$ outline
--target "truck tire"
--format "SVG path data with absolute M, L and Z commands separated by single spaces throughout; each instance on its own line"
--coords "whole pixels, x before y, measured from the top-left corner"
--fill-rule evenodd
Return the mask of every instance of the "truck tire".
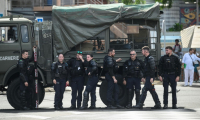
M 12 107 L 16 109 L 20 109 L 22 108 L 20 100 L 20 80 L 21 79 L 17 78 L 16 79 L 12 81 L 8 87 L 7 94 L 7 99 L 9 103 Z M 39 100 L 39 104 L 42 103 L 43 100 L 45 95 L 45 91 L 41 83 L 39 82 L 38 86 Z M 34 88 L 36 86 L 32 85 L 31 87 L 33 91 L 35 91 Z
M 119 89 L 119 95 L 118 97 L 119 105 L 124 106 L 126 106 L 128 101 L 127 96 L 127 90 L 125 85 L 123 85 L 123 79 L 122 75 L 117 74 L 116 77 L 117 81 L 118 79 L 118 84 L 117 82 Z M 100 87 L 99 94 L 100 92 L 100 97 L 102 101 L 106 106 L 107 104 L 107 80 L 103 80 L 105 81 L 102 81 L 102 83 Z M 111 97 L 113 98 L 112 103 L 112 105 L 115 105 L 114 100 L 114 95 Z

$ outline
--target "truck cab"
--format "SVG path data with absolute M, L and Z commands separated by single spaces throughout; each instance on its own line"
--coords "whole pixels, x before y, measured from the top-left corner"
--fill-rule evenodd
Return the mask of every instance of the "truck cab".
M 20 84 L 19 73 L 17 65 L 18 60 L 22 57 L 21 56 L 22 50 L 27 50 L 30 58 L 33 54 L 33 49 L 32 49 L 35 44 L 34 31 L 34 26 L 33 22 L 27 19 L 22 17 L 21 15 L 14 16 L 10 15 L 12 16 L 4 17 L 0 18 L 0 70 L 0 90 L 2 91 L 6 90 L 7 92 L 7 96 L 8 100 L 12 107 L 16 109 L 20 109 L 21 106 L 19 96 L 20 96 L 19 85 Z M 41 103 L 44 97 L 44 89 L 42 84 L 44 79 L 44 76 L 40 68 L 38 68 L 39 74 L 39 86 L 38 91 L 39 89 L 40 103 Z M 34 86 L 32 86 L 33 91 L 34 90 Z M 5 89 L 6 86 L 9 89 Z
M 15 79 L 15 78 L 18 74 L 17 70 L 16 69 L 17 62 L 21 56 L 21 51 L 24 50 L 28 50 L 29 54 L 29 56 L 32 56 L 33 53 L 32 48 L 35 43 L 34 42 L 34 36 L 33 25 L 32 21 L 29 20 L 25 18 L 21 18 L 20 15 L 18 18 L 8 17 L 6 17 L 0 18 L 0 62 L 1 66 L 0 71 L 0 86 L 5 86 L 9 84 L 12 80 L 10 79 Z

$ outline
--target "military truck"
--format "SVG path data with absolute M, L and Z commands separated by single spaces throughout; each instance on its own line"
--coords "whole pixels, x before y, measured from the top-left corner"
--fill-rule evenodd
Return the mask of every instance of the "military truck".
M 82 51 L 85 58 L 87 53 L 91 53 L 94 55 L 94 59 L 98 62 L 99 76 L 100 86 L 99 94 L 104 104 L 107 104 L 106 97 L 107 85 L 107 81 L 105 80 L 103 66 L 103 57 L 108 54 L 108 48 L 114 48 L 116 52 L 115 58 L 122 58 L 122 61 L 118 63 L 119 67 L 118 73 L 116 76 L 120 90 L 119 97 L 119 103 L 124 106 L 127 104 L 127 95 L 126 89 L 122 82 L 122 71 L 123 63 L 130 57 L 129 54 L 130 49 L 134 49 L 137 53 L 138 58 L 143 59 L 141 52 L 141 48 L 148 45 L 151 49 L 150 53 L 155 57 L 155 61 L 157 64 L 161 54 L 160 37 L 160 31 L 159 16 L 160 12 L 158 3 L 154 4 L 134 5 L 127 6 L 123 4 L 101 5 L 87 5 L 72 7 L 67 7 L 53 6 L 52 13 L 52 21 L 48 21 L 41 23 L 31 21 L 19 15 L 13 15 L 6 17 L 0 18 L 0 82 L 1 90 L 7 90 L 7 98 L 11 106 L 16 109 L 20 109 L 21 106 L 19 98 L 19 83 L 20 85 L 19 72 L 17 66 L 17 62 L 21 55 L 21 50 L 28 50 L 30 57 L 32 54 L 32 47 L 37 44 L 38 60 L 39 84 L 38 88 L 39 90 L 39 103 L 41 103 L 44 98 L 45 92 L 43 88 L 53 86 L 53 83 L 51 79 L 51 63 L 57 60 L 57 53 L 63 53 L 66 61 L 75 56 L 77 51 Z M 84 78 L 87 82 L 87 77 Z

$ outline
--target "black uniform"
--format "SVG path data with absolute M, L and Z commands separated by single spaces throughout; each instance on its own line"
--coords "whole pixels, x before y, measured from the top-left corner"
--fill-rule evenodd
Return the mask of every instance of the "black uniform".
M 32 62 L 34 59 L 34 55 L 32 52 L 32 57 L 30 58 L 25 59 L 21 58 L 20 58 L 18 62 L 18 66 L 20 74 L 20 85 L 21 97 L 20 95 L 22 106 L 23 106 L 22 108 L 26 109 L 30 107 L 31 108 L 33 107 L 32 103 L 32 99 L 34 92 L 32 88 L 31 90 L 31 86 L 33 83 L 33 78 L 32 73 L 34 68 L 32 67 L 34 66 L 29 66 L 29 62 Z M 28 86 L 26 87 L 24 83 L 27 82 L 28 82 Z
M 164 108 L 165 108 L 169 107 L 167 106 L 168 102 L 168 89 L 169 83 L 172 89 L 172 100 L 173 108 L 176 108 L 177 101 L 176 94 L 176 88 L 177 82 L 175 80 L 177 76 L 180 76 L 181 72 L 181 64 L 179 60 L 179 57 L 177 55 L 173 55 L 169 56 L 170 55 L 165 55 L 161 57 L 159 63 L 159 76 L 162 76 L 163 78 L 164 95 L 164 106 L 165 104 Z
M 154 79 L 155 73 L 155 63 L 154 58 L 150 55 L 146 57 L 145 56 L 144 62 L 145 66 L 144 67 L 144 73 L 143 78 L 146 78 L 146 81 L 144 86 L 142 90 L 142 92 L 139 103 L 136 107 L 138 108 L 142 108 L 147 95 L 147 91 L 149 91 L 151 94 L 156 105 L 152 108 L 161 108 L 160 102 L 157 94 L 154 87 L 150 81 L 151 77 L 152 78 Z
M 63 95 L 65 90 L 66 82 L 68 79 L 68 64 L 65 62 L 62 63 L 58 62 L 53 62 L 52 65 L 52 80 L 56 79 L 54 80 L 56 80 L 56 84 L 54 84 L 55 96 L 54 103 L 54 107 L 57 109 L 62 109 L 63 107 L 62 108 L 62 103 Z
M 112 102 L 113 102 L 112 99 L 113 101 L 112 97 L 113 89 L 114 91 L 114 103 L 117 105 L 119 105 L 118 99 L 119 89 L 117 84 L 113 82 L 115 81 L 113 80 L 112 76 L 115 76 L 116 72 L 117 74 L 118 67 L 115 60 L 110 56 L 109 57 L 108 55 L 104 57 L 104 67 L 105 73 L 106 71 L 105 77 L 108 83 L 107 99 L 107 106 L 111 106 Z
M 70 108 L 76 108 L 76 99 L 77 101 L 77 107 L 78 109 L 81 105 L 82 99 L 82 95 L 84 84 L 84 83 L 85 67 L 84 69 L 85 65 L 88 62 L 84 62 L 84 63 L 80 60 L 75 59 L 77 58 L 73 58 L 71 59 L 67 62 L 69 66 L 70 70 L 71 82 L 72 93 L 71 106 Z M 77 93 L 78 91 L 78 95 L 77 97 Z
M 136 58 L 134 61 L 131 58 L 125 62 L 123 66 L 123 78 L 125 78 L 126 82 L 126 87 L 128 91 L 128 103 L 127 108 L 131 108 L 132 106 L 132 100 L 134 96 L 133 88 L 134 90 L 133 86 L 134 84 L 136 96 L 136 104 L 140 103 L 139 102 L 140 96 L 141 85 L 140 82 L 141 84 L 141 79 L 143 76 L 144 69 L 144 65 L 142 61 Z
M 89 92 L 91 92 L 91 107 L 89 108 L 94 108 L 97 106 L 95 105 L 96 99 L 96 88 L 98 81 L 98 66 L 96 62 L 96 60 L 95 62 L 92 58 L 92 60 L 88 62 L 88 64 L 86 74 L 88 75 L 89 72 L 91 74 L 88 77 L 88 79 L 85 91 L 84 92 L 84 96 L 82 109 L 83 109 L 87 108 L 87 104 L 89 99 Z

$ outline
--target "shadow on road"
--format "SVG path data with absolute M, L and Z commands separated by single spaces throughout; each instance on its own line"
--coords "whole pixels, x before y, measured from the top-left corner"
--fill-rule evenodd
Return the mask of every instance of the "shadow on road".
M 110 111 L 110 112 L 114 111 L 112 112 L 121 111 L 162 111 L 160 112 L 165 111 L 181 112 L 197 112 L 193 109 L 187 109 L 183 107 L 179 107 L 179 109 L 173 109 L 169 107 L 169 109 L 151 109 L 150 107 L 146 107 L 142 109 L 110 109 L 104 108 L 88 109 L 82 110 L 76 109 L 72 109 L 74 110 L 67 108 L 66 108 L 62 110 L 54 110 L 54 108 L 39 108 L 36 110 L 25 110 L 27 111 L 23 110 L 7 109 L 0 109 L 0 113 L 22 113 L 37 112 L 50 112 L 57 111 L 64 112 L 71 111 L 86 112 L 106 112 Z

